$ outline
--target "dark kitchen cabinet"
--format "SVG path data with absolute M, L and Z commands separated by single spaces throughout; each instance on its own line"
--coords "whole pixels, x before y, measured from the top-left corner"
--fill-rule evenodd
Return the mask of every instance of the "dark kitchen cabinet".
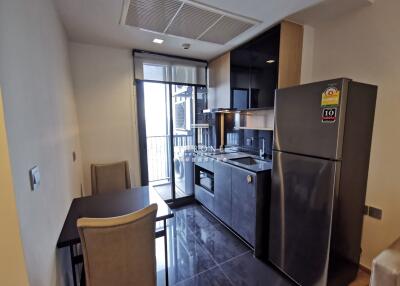
M 280 36 L 280 25 L 271 29 L 261 36 L 251 41 L 249 45 L 250 61 L 250 108 L 268 108 L 274 106 L 274 96 L 275 90 L 278 86 L 278 75 Z
M 248 45 L 244 45 L 232 51 L 230 56 L 231 62 L 230 74 L 231 82 L 231 107 L 241 110 L 246 109 L 250 107 L 250 75 L 251 53 Z
M 258 108 L 271 108 L 274 104 L 274 92 L 278 85 L 279 47 L 280 49 L 280 33 L 281 25 L 278 25 L 260 36 L 230 52 L 231 54 L 231 67 L 230 71 L 231 75 L 231 107 L 239 109 Z
M 254 247 L 256 242 L 256 221 L 257 199 L 257 175 L 242 169 L 232 168 L 232 228 L 241 236 Z
M 268 170 L 262 172 L 254 173 L 245 169 L 220 161 L 215 160 L 213 165 L 214 175 L 214 193 L 212 194 L 202 187 L 197 185 L 195 187 L 195 198 L 212 212 L 232 230 L 239 235 L 253 247 L 255 256 L 260 257 L 266 254 L 265 242 L 268 241 L 268 225 L 270 182 L 271 172 Z
M 232 209 L 231 198 L 232 168 L 227 164 L 215 160 L 214 165 L 214 202 L 215 200 L 214 206 L 215 214 L 225 223 L 229 226 L 231 226 L 231 213 Z
M 198 201 L 208 209 L 213 212 L 215 211 L 214 208 L 214 195 L 204 188 L 200 186 L 196 185 L 195 186 L 195 197 L 197 201 Z
M 298 85 L 300 81 L 303 33 L 303 26 L 286 21 L 284 21 L 277 25 L 256 38 L 209 62 L 209 101 L 208 108 L 234 108 L 241 110 L 256 108 L 272 108 L 274 105 L 274 93 L 276 88 L 283 88 Z
M 194 194 L 197 201 L 198 201 L 211 211 L 214 212 L 214 185 L 213 181 L 214 175 L 213 176 L 214 168 L 214 160 L 208 158 L 205 161 L 205 158 L 197 158 L 194 167 Z

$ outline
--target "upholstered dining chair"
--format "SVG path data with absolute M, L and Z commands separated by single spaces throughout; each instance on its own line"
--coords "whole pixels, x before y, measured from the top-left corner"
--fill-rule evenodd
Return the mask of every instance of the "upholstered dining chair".
M 372 286 L 400 286 L 400 238 L 399 238 L 390 245 L 390 246 L 382 251 L 378 256 L 373 259 L 372 266 L 372 270 L 370 284 Z
M 117 217 L 107 218 L 82 218 L 78 219 L 77 224 L 81 241 L 84 260 L 85 277 L 87 286 L 108 286 L 112 285 L 125 286 L 137 285 L 150 286 L 156 285 L 156 265 L 155 242 L 155 220 L 157 209 L 157 205 L 153 204 L 143 209 L 130 214 Z
M 130 174 L 129 165 L 127 161 L 122 161 L 109 164 L 91 164 L 91 176 L 92 190 L 92 194 L 97 194 L 107 192 L 118 191 L 132 188 L 131 187 Z

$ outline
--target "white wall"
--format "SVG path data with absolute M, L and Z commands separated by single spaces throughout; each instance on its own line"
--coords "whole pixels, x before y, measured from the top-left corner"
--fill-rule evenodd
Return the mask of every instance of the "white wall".
M 66 252 L 56 250 L 56 243 L 72 198 L 80 195 L 81 175 L 79 133 L 69 65 L 66 37 L 51 0 L 0 0 L 0 84 L 3 89 L 4 106 L 14 186 L 24 252 L 30 285 L 49 286 L 64 284 L 62 279 L 69 268 L 63 264 Z M 35 165 L 39 166 L 41 174 L 41 184 L 39 190 L 34 192 L 30 191 L 28 170 Z M 72 151 L 78 152 L 78 161 L 74 163 L 72 159 Z M 3 236 L 8 232 L 3 230 Z
M 369 267 L 373 258 L 400 235 L 400 188 L 399 171 L 400 153 L 398 148 L 400 144 L 400 129 L 397 125 L 400 121 L 400 95 L 399 91 L 400 75 L 400 60 L 399 56 L 400 44 L 400 38 L 398 32 L 400 25 L 400 18 L 397 14 L 400 10 L 400 0 L 381 0 L 370 6 L 332 20 L 314 25 L 314 54 L 311 80 L 305 77 L 305 81 L 313 81 L 341 77 L 348 77 L 358 81 L 375 84 L 379 86 L 373 137 L 366 204 L 383 209 L 383 217 L 381 221 L 366 217 L 364 223 L 362 246 L 363 250 L 362 263 Z
M 124 160 L 128 160 L 130 165 L 132 185 L 140 185 L 140 172 L 136 115 L 136 101 L 134 97 L 133 74 L 133 60 L 131 50 L 119 49 L 75 43 L 70 43 L 70 53 L 75 95 L 77 104 L 83 160 L 85 191 L 86 195 L 91 193 L 90 164 L 95 163 L 106 163 Z
M 0 259 L 0 285 L 19 286 L 28 285 L 28 279 L 19 228 L 19 222 L 12 179 L 11 169 L 5 123 L 1 90 L 0 86 L 0 179 L 0 228 L 3 232 L 0 245 L 0 251 L 2 259 Z

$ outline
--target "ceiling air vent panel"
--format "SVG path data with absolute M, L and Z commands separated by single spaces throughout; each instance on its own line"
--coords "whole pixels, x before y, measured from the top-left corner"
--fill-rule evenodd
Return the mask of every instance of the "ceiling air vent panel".
M 182 4 L 182 2 L 174 0 L 131 0 L 129 4 L 125 22 L 126 25 L 137 27 L 154 31 L 159 32 L 164 32 L 171 20 L 177 12 Z
M 221 19 L 205 33 L 198 39 L 200 40 L 220 44 L 224 44 L 236 37 L 247 30 L 253 27 L 254 24 L 226 16 Z
M 124 0 L 124 7 L 121 20 L 123 24 L 159 33 L 204 41 L 219 44 L 225 44 L 247 30 L 260 23 L 260 21 L 252 19 L 215 8 L 193 0 Z
M 165 33 L 179 36 L 193 39 L 197 39 L 201 35 L 220 18 L 222 17 L 222 15 L 194 6 L 188 4 L 184 4 Z

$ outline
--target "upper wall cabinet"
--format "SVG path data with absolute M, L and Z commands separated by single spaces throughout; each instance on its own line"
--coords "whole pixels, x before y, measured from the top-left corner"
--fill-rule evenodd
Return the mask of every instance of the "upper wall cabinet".
M 228 94 L 218 94 L 216 96 L 229 97 L 230 103 L 230 108 L 245 109 L 251 107 L 251 86 L 252 76 L 251 71 L 252 53 L 250 44 L 246 44 L 235 49 L 230 52 L 230 88 Z
M 228 52 L 210 62 L 208 66 L 208 109 L 217 108 L 230 108 L 230 75 L 230 52 Z
M 272 108 L 274 105 L 274 92 L 276 88 L 282 88 L 300 84 L 301 57 L 302 52 L 303 26 L 289 22 L 284 21 L 256 38 L 233 50 L 217 58 L 209 63 L 209 108 L 235 108 L 240 110 L 244 109 L 261 108 Z

